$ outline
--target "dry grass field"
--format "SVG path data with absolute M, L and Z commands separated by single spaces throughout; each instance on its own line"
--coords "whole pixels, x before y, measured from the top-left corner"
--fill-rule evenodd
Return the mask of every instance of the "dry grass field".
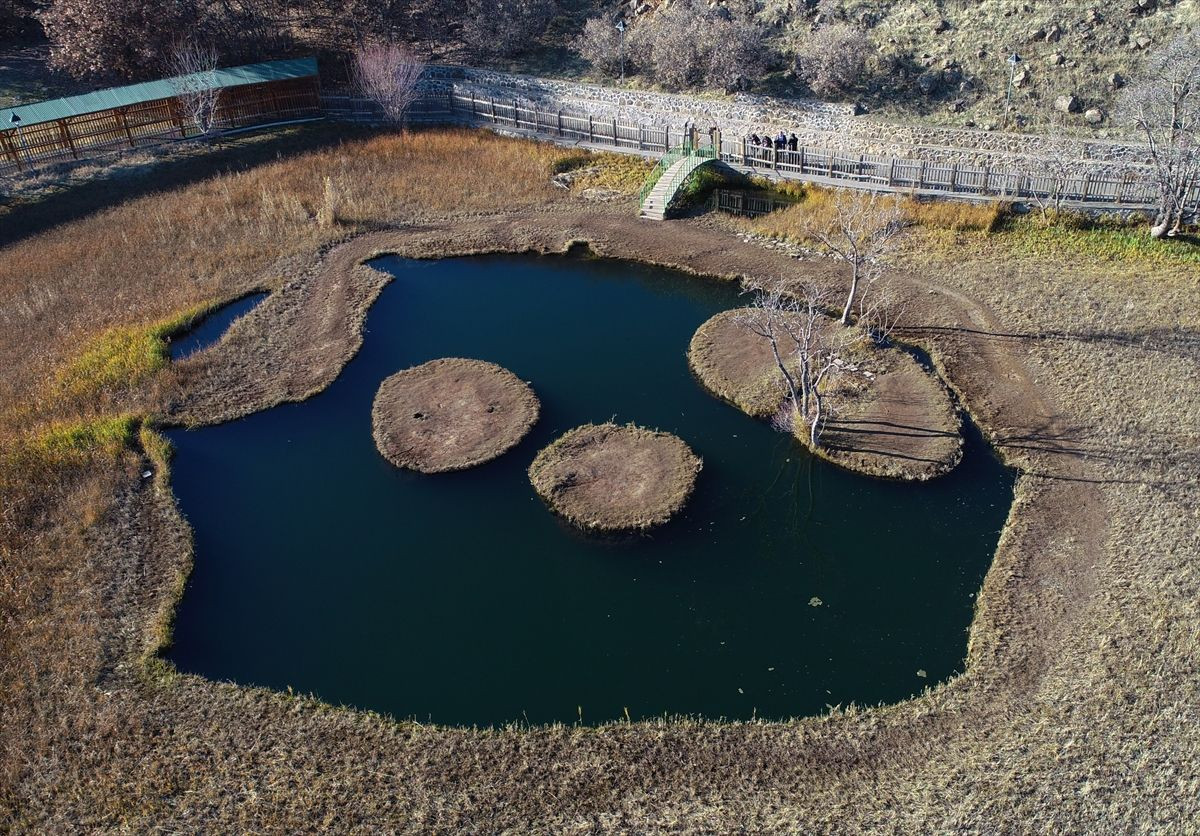
M 1120 243 L 1121 231 L 1092 230 L 1100 249 L 1074 234 L 917 227 L 894 273 L 910 309 L 902 338 L 923 346 L 1006 461 L 1020 470 L 1016 501 L 978 600 L 964 674 L 898 706 L 840 706 L 824 716 L 784 722 L 715 723 L 692 719 L 586 727 L 443 728 L 333 707 L 312 699 L 177 675 L 159 658 L 191 561 L 190 532 L 173 503 L 165 444 L 143 421 L 163 413 L 212 420 L 310 392 L 353 354 L 356 319 L 377 292 L 378 274 L 353 266 L 371 254 L 560 249 L 584 239 L 599 252 L 727 276 L 801 270 L 832 285 L 844 278 L 830 265 L 748 242 L 744 224 L 713 218 L 639 224 L 630 205 L 594 205 L 550 183 L 562 150 L 474 133 L 424 132 L 351 142 L 126 200 L 113 188 L 112 205 L 0 248 L 0 634 L 0 824 L 12 832 L 396 830 L 410 832 L 929 832 L 1184 832 L 1200 818 L 1200 510 L 1200 277 L 1182 242 L 1166 257 Z M 163 337 L 204 307 L 255 288 L 278 290 L 221 350 L 181 371 L 166 361 Z M 223 380 L 244 381 L 249 395 L 233 407 L 218 400 Z M 324 341 L 339 346 L 317 375 L 305 366 Z

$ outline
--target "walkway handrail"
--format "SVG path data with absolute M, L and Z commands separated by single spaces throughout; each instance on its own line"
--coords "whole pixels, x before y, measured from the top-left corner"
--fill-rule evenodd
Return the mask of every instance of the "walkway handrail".
M 737 168 L 787 178 L 893 192 L 978 200 L 1045 199 L 1051 190 L 1048 179 L 1007 165 L 979 166 L 883 156 L 801 146 L 796 151 L 759 148 L 742 139 L 723 139 L 719 159 Z M 678 140 L 686 136 L 682 130 L 664 125 L 636 125 L 540 105 L 477 95 L 469 91 L 454 90 L 431 93 L 420 121 L 494 125 L 499 129 L 516 128 L 537 135 L 645 155 L 649 153 L 667 154 L 679 148 Z M 1060 193 L 1065 195 L 1064 205 L 1103 210 L 1148 210 L 1156 207 L 1158 195 L 1143 166 L 1116 163 L 1109 171 L 1094 170 L 1072 179 Z M 1186 202 L 1191 212 L 1200 202 L 1200 185 L 1196 186 Z

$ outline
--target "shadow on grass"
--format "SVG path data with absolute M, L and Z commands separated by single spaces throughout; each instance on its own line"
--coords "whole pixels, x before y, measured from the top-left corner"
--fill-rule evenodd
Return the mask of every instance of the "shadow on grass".
M 16 197 L 8 207 L 0 208 L 0 248 L 56 226 L 149 194 L 173 189 L 229 172 L 246 170 L 281 158 L 337 145 L 343 141 L 364 138 L 376 133 L 376 129 L 339 123 L 317 122 L 287 128 L 239 135 L 208 148 L 197 146 L 167 146 L 170 155 L 148 162 L 143 168 L 121 164 L 120 158 L 111 157 L 64 167 L 60 182 L 48 182 L 46 187 L 27 197 Z M 87 180 L 71 181 L 71 170 L 76 166 L 110 166 Z

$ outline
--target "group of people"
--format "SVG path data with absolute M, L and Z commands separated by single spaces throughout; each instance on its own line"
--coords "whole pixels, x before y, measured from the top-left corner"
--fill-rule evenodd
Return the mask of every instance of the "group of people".
M 781 129 L 773 139 L 766 131 L 761 137 L 756 133 L 750 135 L 747 143 L 752 147 L 780 150 L 796 151 L 798 147 L 798 137 L 794 132 L 788 135 Z

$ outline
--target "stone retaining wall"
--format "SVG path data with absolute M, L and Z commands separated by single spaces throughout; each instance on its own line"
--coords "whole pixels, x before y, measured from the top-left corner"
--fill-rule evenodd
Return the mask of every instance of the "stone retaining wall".
M 783 130 L 796 134 L 801 145 L 857 154 L 870 154 L 973 166 L 1018 166 L 1029 157 L 1061 154 L 1044 137 L 1003 132 L 884 123 L 868 116 L 856 116 L 852 106 L 815 101 L 742 94 L 725 97 L 648 92 L 462 67 L 439 66 L 428 69 L 426 84 L 432 89 L 452 90 L 461 95 L 506 102 L 532 103 L 549 111 L 558 110 L 645 125 L 669 125 L 680 130 L 686 120 L 698 123 L 702 132 L 712 125 L 720 126 L 726 137 Z M 1114 170 L 1145 162 L 1145 149 L 1134 144 L 1081 139 L 1070 143 L 1077 158 L 1110 164 L 1096 168 Z

